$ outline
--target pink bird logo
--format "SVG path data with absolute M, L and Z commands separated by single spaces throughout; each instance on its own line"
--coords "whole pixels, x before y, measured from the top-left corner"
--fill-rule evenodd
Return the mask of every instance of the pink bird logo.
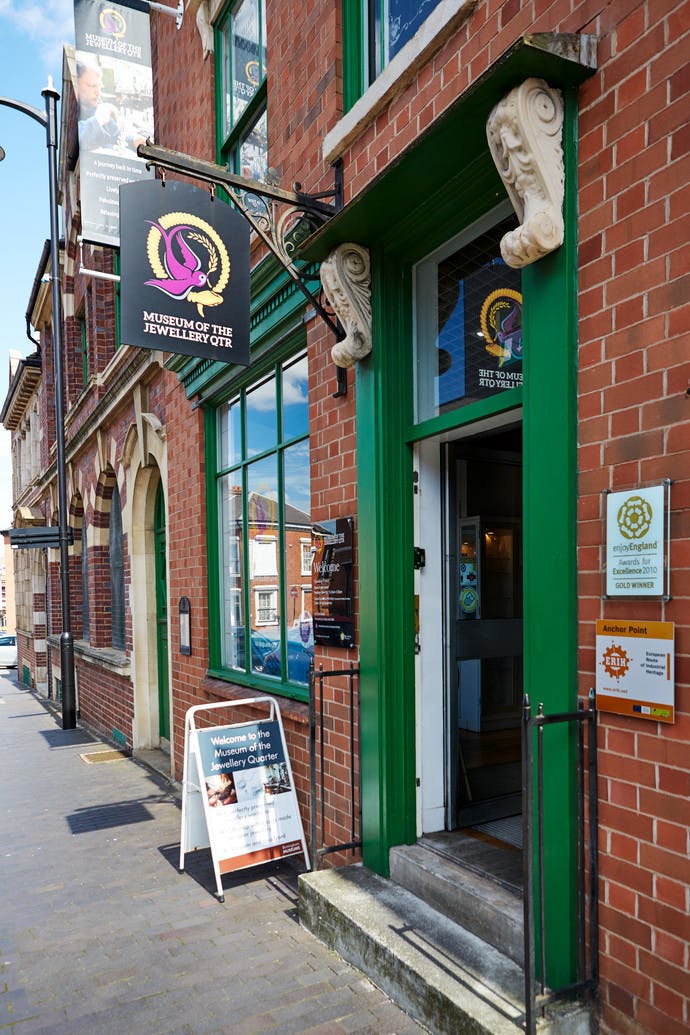
M 148 221 L 159 231 L 164 243 L 163 263 L 167 277 L 163 279 L 157 278 L 145 281 L 145 285 L 156 287 L 172 298 L 185 299 L 191 290 L 204 288 L 208 281 L 208 274 L 201 270 L 202 261 L 190 247 L 184 237 L 184 232 L 194 230 L 191 226 L 184 224 L 175 226 L 167 232 L 158 222 Z
M 112 36 L 117 39 L 121 39 L 125 36 L 127 29 L 126 21 L 120 11 L 113 8 L 106 8 L 101 11 L 99 18 L 99 25 L 104 34 Z
M 223 292 L 230 278 L 230 259 L 222 239 L 212 226 L 194 213 L 173 212 L 159 216 L 157 220 L 146 220 L 150 226 L 147 237 L 147 256 L 154 276 L 143 283 L 178 301 L 187 301 L 196 306 L 200 316 L 204 317 L 204 307 L 219 306 L 223 301 Z

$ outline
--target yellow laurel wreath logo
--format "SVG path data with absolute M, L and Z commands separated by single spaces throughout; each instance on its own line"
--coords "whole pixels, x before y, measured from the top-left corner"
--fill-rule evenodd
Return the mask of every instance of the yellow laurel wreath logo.
M 113 8 L 105 8 L 100 12 L 99 19 L 99 25 L 102 31 L 116 39 L 120 39 L 124 37 L 127 29 L 126 22 L 121 12 Z
M 487 352 L 499 359 L 499 367 L 511 359 L 521 358 L 522 340 L 521 319 L 515 335 L 519 345 L 519 353 L 510 345 L 510 335 L 505 335 L 503 329 L 503 323 L 505 319 L 515 307 L 515 303 L 519 304 L 521 314 L 522 300 L 521 293 L 513 289 L 506 288 L 493 291 L 484 300 L 480 313 L 480 324 L 482 333 L 486 343 L 485 347 Z

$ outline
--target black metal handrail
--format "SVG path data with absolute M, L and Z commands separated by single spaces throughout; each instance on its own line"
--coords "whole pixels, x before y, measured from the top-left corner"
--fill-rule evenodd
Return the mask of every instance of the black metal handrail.
M 349 668 L 325 671 L 320 664 L 318 671 L 310 670 L 309 687 L 310 753 L 310 846 L 313 865 L 318 869 L 318 862 L 324 855 L 342 851 L 354 852 L 362 847 L 362 841 L 356 837 L 361 824 L 357 803 L 355 772 L 355 744 L 356 738 L 355 705 L 359 690 L 359 668 L 350 662 Z M 351 823 L 351 839 L 347 842 L 325 846 L 325 777 L 324 754 L 325 741 L 324 732 L 323 690 L 325 677 L 346 677 L 348 681 L 349 703 L 350 791 Z M 317 767 L 317 726 L 318 724 L 319 758 Z M 317 803 L 317 768 L 319 794 Z M 316 689 L 318 684 L 318 710 Z M 318 821 L 317 813 L 320 817 L 320 825 Z
M 524 913 L 525 1028 L 527 1035 L 536 1035 L 537 1010 L 541 1011 L 553 1000 L 580 995 L 596 997 L 598 986 L 598 873 L 597 840 L 598 813 L 596 719 L 594 690 L 589 693 L 588 708 L 579 700 L 577 711 L 544 715 L 542 703 L 533 717 L 528 694 L 523 699 L 522 746 Z M 576 723 L 578 754 L 577 828 L 578 834 L 577 859 L 578 931 L 578 981 L 566 987 L 547 990 L 545 982 L 546 962 L 544 884 L 543 738 L 544 727 L 560 723 Z M 535 978 L 535 854 L 534 821 L 535 805 L 537 818 L 537 858 L 540 971 L 538 983 Z M 585 837 L 585 726 L 587 731 L 588 837 Z M 536 761 L 537 798 L 534 797 L 534 729 L 537 738 Z M 585 882 L 585 843 L 588 847 L 589 886 Z M 587 935 L 586 901 L 588 891 L 589 906 L 589 939 Z

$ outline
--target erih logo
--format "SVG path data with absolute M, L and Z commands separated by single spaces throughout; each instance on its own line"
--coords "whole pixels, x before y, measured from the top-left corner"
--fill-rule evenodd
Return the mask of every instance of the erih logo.
M 630 667 L 630 659 L 626 651 L 619 645 L 613 644 L 604 650 L 601 663 L 607 675 L 618 680 L 627 673 Z

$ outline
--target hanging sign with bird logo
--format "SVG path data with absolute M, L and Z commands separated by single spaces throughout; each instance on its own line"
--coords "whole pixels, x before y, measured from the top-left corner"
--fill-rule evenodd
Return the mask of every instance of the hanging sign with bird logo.
M 123 185 L 120 190 L 121 260 L 120 280 L 121 340 L 127 344 L 244 365 L 249 365 L 249 226 L 239 213 L 207 191 L 183 182 L 158 180 Z

